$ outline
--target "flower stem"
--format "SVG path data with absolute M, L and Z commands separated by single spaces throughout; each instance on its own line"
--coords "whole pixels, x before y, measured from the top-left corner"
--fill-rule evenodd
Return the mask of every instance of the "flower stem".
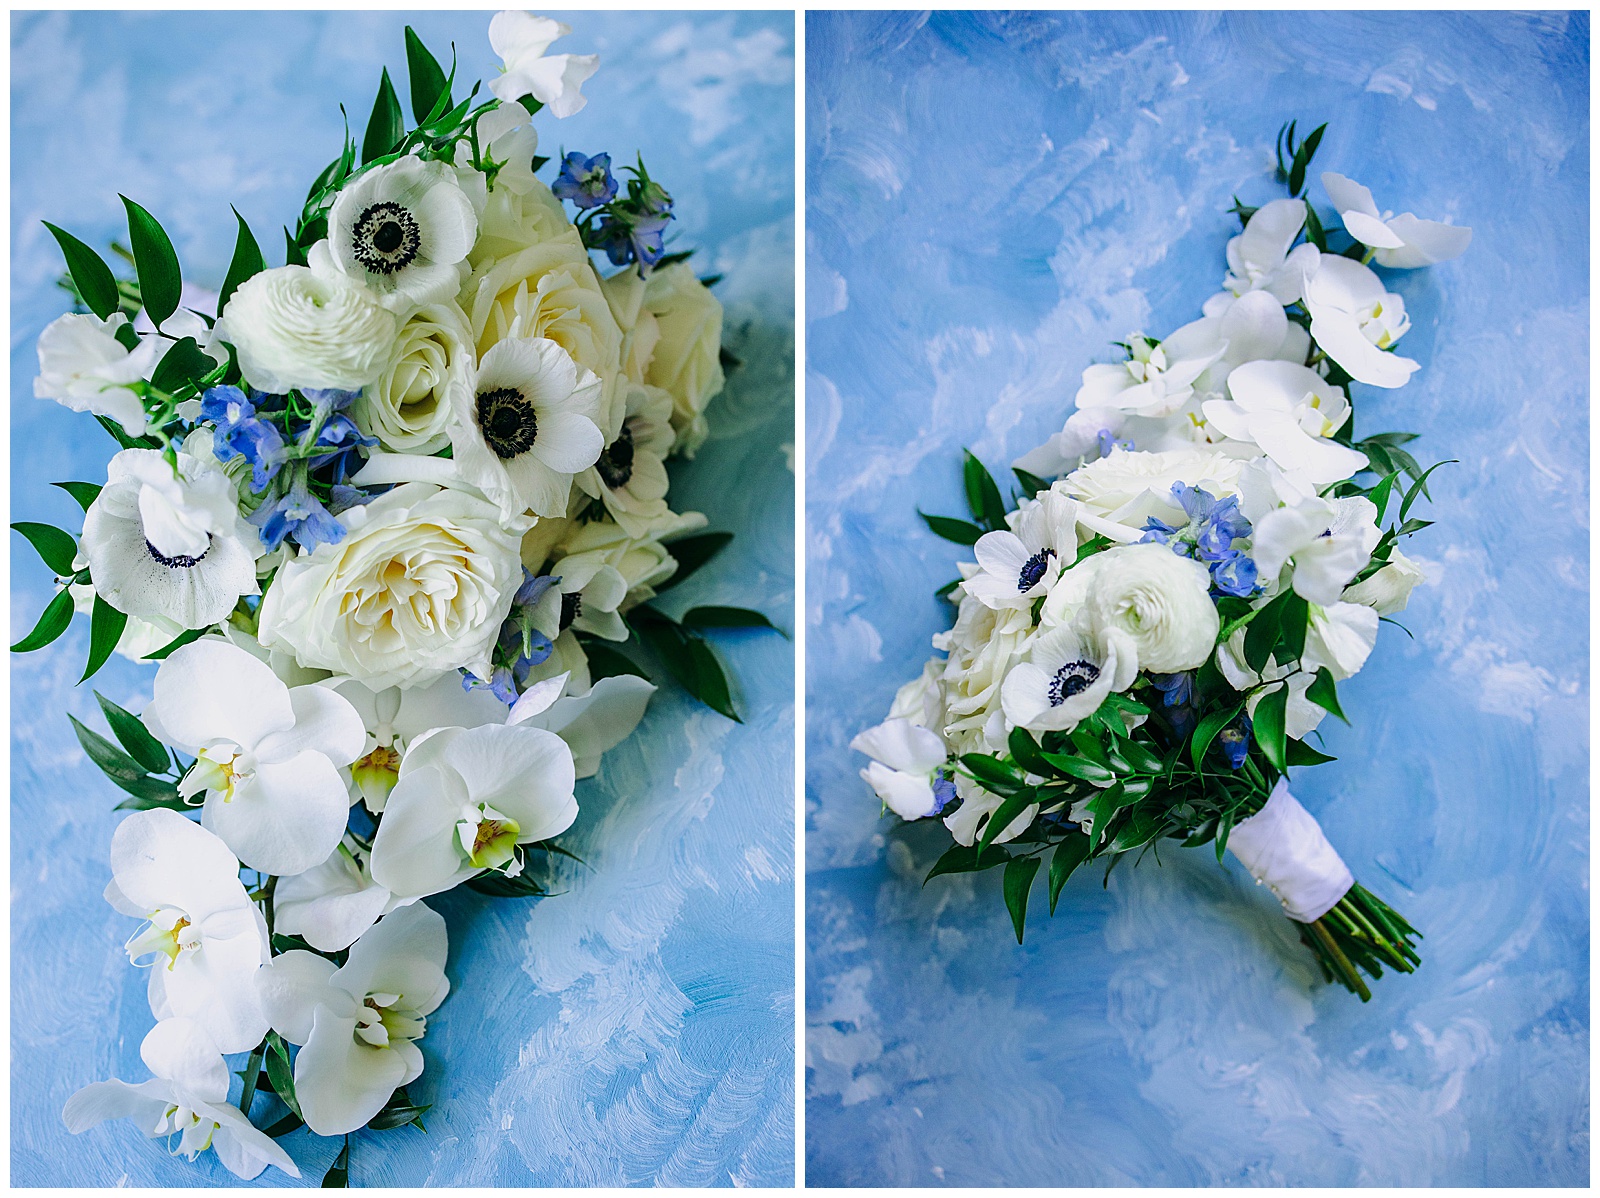
M 1297 924 L 1303 941 L 1314 951 L 1328 981 L 1338 981 L 1366 1002 L 1372 994 L 1360 975 L 1364 972 L 1375 979 L 1381 976 L 1383 964 L 1399 972 L 1411 973 L 1421 963 L 1410 938 L 1421 936 L 1399 915 L 1358 884 L 1354 884 L 1333 908 L 1311 924 Z

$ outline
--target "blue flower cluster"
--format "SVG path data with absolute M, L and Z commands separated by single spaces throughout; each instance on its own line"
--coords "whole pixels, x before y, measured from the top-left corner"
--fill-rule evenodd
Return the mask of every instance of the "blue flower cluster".
M 669 222 L 674 219 L 672 198 L 666 190 L 649 178 L 641 160 L 636 167 L 622 168 L 634 175 L 627 183 L 626 195 L 619 198 L 619 182 L 611 170 L 610 155 L 603 153 L 588 157 L 576 152 L 565 155 L 551 192 L 558 198 L 572 202 L 582 213 L 577 224 L 587 248 L 604 250 L 613 265 L 639 264 L 641 273 L 657 264 L 666 254 L 664 236 Z
M 1250 522 L 1239 512 L 1237 498 L 1231 496 L 1220 501 L 1203 489 L 1178 482 L 1172 486 L 1172 494 L 1189 519 L 1184 526 L 1169 525 L 1153 516 L 1148 518 L 1141 543 L 1165 543 L 1177 554 L 1201 561 L 1209 567 L 1214 590 L 1223 595 L 1248 598 L 1259 589 L 1257 568 L 1253 559 L 1232 547 L 1234 541 L 1250 537 L 1252 530 Z
M 601 206 L 616 198 L 618 183 L 610 168 L 610 157 L 608 153 L 602 153 L 586 159 L 581 153 L 573 152 L 564 156 L 559 175 L 550 189 L 557 198 L 571 202 L 582 211 Z
M 1193 731 L 1197 722 L 1194 706 L 1194 676 L 1192 672 L 1169 674 L 1149 674 L 1150 681 L 1162 693 L 1164 712 L 1179 738 L 1186 737 Z
M 463 688 L 468 691 L 485 686 L 507 706 L 515 703 L 522 690 L 526 688 L 531 670 L 547 661 L 554 651 L 553 641 L 532 625 L 532 610 L 559 580 L 559 576 L 545 575 L 535 576 L 524 568 L 524 581 L 514 596 L 511 611 L 502 627 L 496 657 L 498 663 L 486 680 L 463 670 Z
M 1218 734 L 1217 740 L 1233 770 L 1239 770 L 1243 765 L 1247 757 L 1251 738 L 1252 722 L 1248 716 L 1241 715 L 1237 723 L 1221 730 Z

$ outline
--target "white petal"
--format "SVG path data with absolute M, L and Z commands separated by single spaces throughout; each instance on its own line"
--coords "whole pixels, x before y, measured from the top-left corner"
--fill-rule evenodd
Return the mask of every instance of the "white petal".
M 630 675 L 619 675 L 598 680 L 586 695 L 558 699 L 539 719 L 539 725 L 561 736 L 572 750 L 577 778 L 592 776 L 597 770 L 601 756 L 630 736 L 642 718 L 655 687 L 645 679 Z
M 206 828 L 221 838 L 246 866 L 271 874 L 288 875 L 300 873 L 325 860 L 341 840 L 348 816 L 349 793 L 336 768 L 322 754 L 308 751 L 279 763 L 261 763 L 253 776 L 237 785 L 230 799 L 223 791 L 208 791 L 201 818 Z
M 255 751 L 262 762 L 286 761 L 302 752 L 315 752 L 326 757 L 336 766 L 348 765 L 362 755 L 366 739 L 366 729 L 359 713 L 347 699 L 332 689 L 319 685 L 307 685 L 293 688 L 288 692 L 296 722 L 291 729 L 270 734 L 259 743 Z
M 1321 348 L 1356 380 L 1367 384 L 1391 389 L 1403 386 L 1420 366 L 1416 361 L 1380 349 L 1366 338 L 1355 318 L 1337 310 L 1314 310 L 1310 333 Z
M 356 1040 L 356 1018 L 339 1016 L 327 1005 L 316 1009 L 312 1032 L 295 1061 L 295 1088 L 307 1126 L 318 1135 L 340 1136 L 364 1126 L 384 1106 L 406 1073 L 406 1062 L 392 1050 L 376 1048 Z
M 1403 248 L 1379 250 L 1374 259 L 1386 267 L 1408 269 L 1432 265 L 1454 258 L 1466 250 L 1471 241 L 1472 228 L 1463 226 L 1456 226 L 1420 219 L 1409 213 L 1405 213 L 1389 221 L 1389 227 L 1403 243 Z
M 275 928 L 281 933 L 301 936 L 315 948 L 328 952 L 345 949 L 380 918 L 392 898 L 387 890 L 362 874 L 339 848 L 323 862 L 302 874 L 280 878 L 275 893 Z
M 201 1025 L 189 1019 L 176 1018 L 159 1021 L 146 1035 L 139 1050 L 141 1058 L 154 1076 L 171 1080 L 179 1090 L 211 1102 L 225 1102 L 230 1084 L 230 1074 L 216 1043 Z
M 418 897 L 444 891 L 479 872 L 466 862 L 457 845 L 455 825 L 466 796 L 464 788 L 451 789 L 447 772 L 436 765 L 407 770 L 403 762 L 401 778 L 390 795 L 373 846 L 371 870 L 374 880 L 398 897 Z
M 893 770 L 875 760 L 859 772 L 882 801 L 902 819 L 913 820 L 933 815 L 937 804 L 937 797 L 928 778 Z
M 1376 217 L 1352 211 L 1341 213 L 1347 231 L 1356 241 L 1371 247 L 1383 249 L 1393 249 L 1404 245 L 1403 240 L 1392 231 L 1390 227 Z
M 986 532 L 973 546 L 976 559 L 986 572 L 1010 583 L 1014 587 L 1023 568 L 1031 556 L 1030 551 L 1015 534 L 1005 531 Z
M 520 726 L 484 726 L 459 733 L 445 750 L 445 760 L 465 783 L 473 803 L 487 803 L 516 820 L 520 826 L 519 842 L 542 841 L 567 829 L 576 817 L 577 807 L 573 794 L 575 771 L 571 750 L 561 738 L 542 729 Z
M 292 1159 L 283 1148 L 263 1132 L 257 1129 L 234 1107 L 218 1105 L 207 1109 L 203 1114 L 216 1120 L 218 1125 L 211 1145 L 224 1166 L 243 1180 L 250 1180 L 259 1175 L 267 1165 L 274 1165 L 293 1178 L 299 1178 L 300 1174 Z
M 1305 223 L 1305 202 L 1298 199 L 1277 199 L 1262 205 L 1251 217 L 1239 240 L 1239 252 L 1244 261 L 1263 266 L 1278 264 L 1283 260 L 1291 244 Z
M 257 926 L 230 937 L 204 937 L 200 949 L 182 952 L 170 968 L 163 961 L 150 969 L 149 992 L 153 1012 L 161 1019 L 170 1016 L 191 1019 L 202 1025 L 222 1053 L 246 1052 L 258 1043 L 268 1027 L 260 1006 L 254 978 L 268 955 L 265 926 L 257 911 L 250 914 Z
M 77 1090 L 64 1105 L 61 1116 L 69 1132 L 77 1134 L 107 1120 L 129 1118 L 145 1133 L 154 1126 L 172 1103 L 174 1094 L 170 1083 L 158 1078 L 135 1085 L 118 1080 L 94 1083 Z
M 1240 297 L 1229 307 L 1220 324 L 1220 336 L 1227 341 L 1226 360 L 1236 365 L 1275 355 L 1284 341 L 1290 323 L 1280 302 L 1267 291 L 1251 291 Z
M 895 770 L 924 775 L 945 764 L 949 752 L 942 738 L 936 733 L 905 719 L 892 719 L 858 734 L 849 744 L 852 750 L 866 754 Z
M 1369 189 L 1341 174 L 1325 171 L 1321 176 L 1321 181 L 1326 192 L 1335 207 L 1343 214 L 1351 212 L 1360 213 L 1376 219 L 1379 215 L 1379 210 Z
M 591 419 L 574 413 L 554 411 L 540 414 L 537 435 L 530 452 L 553 470 L 563 473 L 574 474 L 594 464 L 605 448 L 605 437 Z
M 1382 281 L 1369 267 L 1341 255 L 1321 254 L 1314 272 L 1307 277 L 1305 295 L 1308 304 L 1334 307 L 1346 312 L 1354 312 L 1382 300 L 1387 293 Z
M 445 920 L 422 902 L 401 907 L 383 918 L 352 947 L 347 963 L 332 976 L 332 984 L 359 998 L 376 993 L 401 995 L 399 1006 L 427 1015 L 442 1002 L 450 987 L 444 973 L 448 949 Z
M 330 995 L 330 982 L 337 969 L 334 963 L 316 954 L 302 950 L 290 950 L 275 957 L 257 976 L 261 1006 L 273 1029 L 292 1044 L 304 1045 L 311 1036 L 315 1012 L 319 1005 L 330 1004 L 339 1012 L 354 1015 L 353 1001 L 345 990 Z
M 226 641 L 207 637 L 180 648 L 162 662 L 154 682 L 154 704 L 159 722 L 179 747 L 193 751 L 224 739 L 250 751 L 269 734 L 293 727 L 296 718 L 288 690 L 265 663 Z
M 201 922 L 215 912 L 249 906 L 249 900 L 239 880 L 237 858 L 218 837 L 175 810 L 153 809 L 128 816 L 116 829 L 111 842 L 110 863 L 117 889 L 135 913 L 145 916 L 163 907 L 175 907 L 187 912 L 193 922 Z
M 1289 415 L 1282 413 L 1262 413 L 1251 419 L 1251 428 L 1255 442 L 1272 458 L 1287 469 L 1299 471 L 1320 486 L 1352 477 L 1368 465 L 1366 455 L 1329 440 L 1310 436 Z

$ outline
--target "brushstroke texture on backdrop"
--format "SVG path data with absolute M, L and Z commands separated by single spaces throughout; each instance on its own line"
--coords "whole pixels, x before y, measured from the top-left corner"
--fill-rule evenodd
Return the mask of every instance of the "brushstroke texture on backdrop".
M 355 1136 L 352 1180 L 362 1185 L 787 1184 L 793 1179 L 793 979 L 792 648 L 777 635 L 719 637 L 738 685 L 742 728 L 664 688 L 634 739 L 608 755 L 599 777 L 578 789 L 582 812 L 568 842 L 593 868 L 564 871 L 561 896 L 537 903 L 458 893 L 436 903 L 450 926 L 452 995 L 429 1025 L 416 1101 L 435 1103 L 426 1127 Z M 12 24 L 13 518 L 72 521 L 72 502 L 48 482 L 101 476 L 113 445 L 87 419 L 32 397 L 35 336 L 66 305 L 45 217 L 102 246 L 121 229 L 120 190 L 163 220 L 191 277 L 220 284 L 232 250 L 235 203 L 268 249 L 341 139 L 340 101 L 359 125 L 369 112 L 382 64 L 404 80 L 403 25 L 409 21 L 436 51 L 458 50 L 463 78 L 492 78 L 486 14 L 17 14 Z M 575 31 L 562 49 L 602 55 L 585 110 L 567 121 L 541 120 L 542 152 L 608 150 L 625 162 L 637 147 L 678 201 L 678 235 L 704 273 L 723 272 L 729 348 L 746 361 L 711 408 L 712 442 L 673 481 L 674 498 L 738 535 L 731 550 L 684 587 L 683 603 L 747 603 L 791 624 L 794 484 L 784 452 L 792 438 L 793 26 L 790 14 L 564 13 Z M 59 1110 L 78 1086 L 110 1076 L 143 1079 L 137 1046 L 150 1023 L 143 982 L 121 949 L 132 927 L 101 900 L 116 793 L 78 751 L 65 712 L 101 727 L 88 687 L 73 690 L 88 639 L 82 630 L 13 666 L 12 1182 L 26 1186 L 237 1184 L 208 1154 L 191 1166 L 123 1122 L 68 1136 Z M 50 593 L 45 568 L 15 548 L 13 637 L 24 633 Z M 93 685 L 134 711 L 148 698 L 153 671 L 116 659 Z M 283 1141 L 315 1186 L 339 1146 L 300 1131 Z M 256 1185 L 288 1180 L 269 1170 Z
M 808 21 L 808 335 L 807 1180 L 812 1184 L 1584 1185 L 1588 1176 L 1588 19 L 1586 14 L 869 14 L 812 14 Z M 1015 945 L 995 873 L 920 881 L 949 837 L 882 818 L 847 740 L 884 716 L 896 685 L 915 676 L 948 615 L 932 592 L 952 576 L 958 548 L 927 533 L 913 510 L 962 515 L 959 452 L 968 445 L 997 472 L 1061 425 L 1084 368 L 1135 328 L 1160 336 L 1193 318 L 1220 282 L 1233 194 L 1249 205 L 1284 194 L 1271 177 L 1273 135 L 1288 118 L 1330 125 L 1316 164 L 1362 180 L 1391 208 L 1476 228 L 1466 256 L 1424 272 L 1384 272 L 1415 321 L 1401 348 L 1424 369 L 1397 395 L 1357 387 L 1360 428 L 1419 430 L 1423 456 L 1461 460 L 1433 476 L 1435 526 L 1414 540 L 1435 576 L 1402 617 L 1417 639 L 1386 625 L 1370 666 L 1340 692 L 1356 726 L 1323 725 L 1337 763 L 1302 772 L 1296 789 L 1357 873 L 1426 931 L 1417 975 L 1383 977 L 1369 1006 L 1325 984 L 1269 894 L 1206 849 L 1164 848 L 1157 864 L 1071 878 L 1053 921 L 1036 901 L 1023 948 Z

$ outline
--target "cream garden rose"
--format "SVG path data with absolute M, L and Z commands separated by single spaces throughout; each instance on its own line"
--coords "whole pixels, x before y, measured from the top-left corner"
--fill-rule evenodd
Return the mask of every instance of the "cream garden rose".
M 652 272 L 645 287 L 641 306 L 654 317 L 658 335 L 643 381 L 667 390 L 674 398 L 673 426 L 678 435 L 677 448 L 689 457 L 704 440 L 708 431 L 702 414 L 709 400 L 721 391 L 725 381 L 720 359 L 723 315 L 722 304 L 704 287 L 687 262 L 677 262 Z
M 377 379 L 363 390 L 352 411 L 358 424 L 390 451 L 430 455 L 449 443 L 448 429 L 454 392 L 471 392 L 475 359 L 472 334 L 466 316 L 454 302 L 427 305 L 411 315 L 401 327 L 393 353 Z
M 1086 614 L 1097 636 L 1118 629 L 1126 633 L 1137 649 L 1139 668 L 1153 673 L 1169 673 L 1199 668 L 1210 654 L 1220 629 L 1219 615 L 1209 595 L 1210 573 L 1203 564 L 1175 554 L 1164 545 L 1154 543 L 1106 549 L 1087 593 Z
M 359 390 L 378 376 L 394 345 L 397 328 L 396 316 L 382 307 L 367 289 L 335 272 L 318 275 L 307 267 L 287 266 L 262 271 L 237 287 L 222 315 L 223 337 L 237 349 L 240 368 L 246 380 L 259 391 L 282 395 L 292 388 Z
M 1238 476 L 1244 461 L 1213 449 L 1178 449 L 1159 452 L 1138 452 L 1118 449 L 1075 470 L 1053 488 L 1079 501 L 1079 522 L 1088 529 L 1122 543 L 1136 543 L 1143 534 L 1147 517 L 1154 515 L 1166 520 L 1181 511 L 1170 492 L 1174 482 L 1201 487 L 1219 499 L 1236 493 Z
M 288 648 L 300 664 L 345 674 L 372 688 L 421 685 L 462 666 L 483 677 L 490 673 L 489 656 L 522 578 L 519 548 L 527 520 L 504 522 L 498 507 L 470 491 L 410 482 L 338 517 L 346 537 L 288 561 L 280 570 L 261 606 L 259 636 L 263 646 Z

